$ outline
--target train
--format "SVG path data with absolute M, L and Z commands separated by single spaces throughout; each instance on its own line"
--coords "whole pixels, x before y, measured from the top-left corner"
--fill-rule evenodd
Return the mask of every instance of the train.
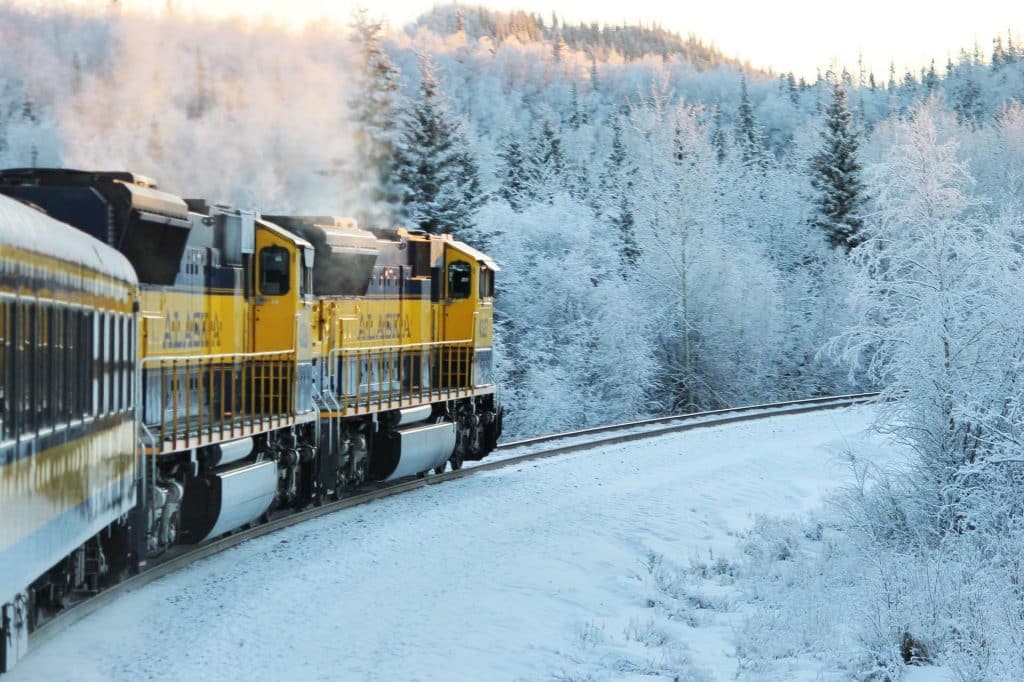
M 27 651 L 29 634 L 38 624 L 76 599 L 138 572 L 177 544 L 196 544 L 269 519 L 272 514 L 335 500 L 364 482 L 428 475 L 484 458 L 501 436 L 503 412 L 493 364 L 495 262 L 484 253 L 452 237 L 410 229 L 365 227 L 335 216 L 273 215 L 162 191 L 154 180 L 131 172 L 33 168 L 0 170 L 0 672 L 10 669 Z

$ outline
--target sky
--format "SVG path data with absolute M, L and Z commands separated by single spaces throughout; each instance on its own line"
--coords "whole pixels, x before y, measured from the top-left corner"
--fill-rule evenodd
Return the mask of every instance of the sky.
M 633 0 L 627 3 L 604 0 L 479 0 L 462 4 L 472 8 L 479 4 L 499 10 L 519 9 L 536 12 L 548 20 L 553 8 L 562 20 L 613 23 L 655 23 L 685 35 L 691 33 L 731 55 L 750 61 L 751 65 L 813 78 L 818 67 L 847 66 L 855 73 L 859 59 L 880 78 L 886 76 L 892 60 L 901 73 L 905 68 L 918 69 L 934 58 L 940 70 L 949 55 L 955 58 L 961 48 L 972 49 L 976 42 L 987 57 L 991 52 L 992 39 L 1012 29 L 1016 38 L 1024 34 L 1024 10 L 1019 2 L 1008 0 L 975 0 L 971 2 L 940 0 L 861 0 L 842 2 L 815 0 L 701 0 L 694 2 L 655 0 Z M 240 14 L 254 18 L 270 15 L 297 26 L 326 17 L 345 23 L 356 5 L 368 6 L 372 16 L 384 19 L 398 29 L 433 6 L 447 3 L 425 0 L 122 0 L 123 5 L 159 8 L 171 1 L 177 9 L 192 8 L 219 16 Z M 94 3 L 106 0 L 35 0 L 42 3 Z

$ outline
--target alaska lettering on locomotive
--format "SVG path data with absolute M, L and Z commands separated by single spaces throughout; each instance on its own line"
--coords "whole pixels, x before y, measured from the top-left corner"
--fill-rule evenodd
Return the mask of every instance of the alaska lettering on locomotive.
M 193 312 L 183 320 L 180 311 L 170 311 L 170 316 L 166 323 L 162 344 L 163 348 L 167 350 L 195 349 L 200 348 L 215 348 L 221 346 L 221 332 L 223 325 L 218 315 L 205 312 Z

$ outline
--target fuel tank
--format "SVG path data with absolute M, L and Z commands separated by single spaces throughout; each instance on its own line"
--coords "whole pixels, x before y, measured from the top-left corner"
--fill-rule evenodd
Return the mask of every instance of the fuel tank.
M 185 492 L 181 507 L 181 540 L 186 543 L 195 544 L 222 534 L 251 522 L 268 510 L 275 497 L 278 477 L 276 461 L 265 461 L 212 472 L 186 479 Z
M 456 441 L 456 432 L 455 423 L 446 423 L 412 426 L 381 432 L 375 436 L 370 475 L 377 480 L 391 480 L 427 471 L 439 466 L 453 454 Z

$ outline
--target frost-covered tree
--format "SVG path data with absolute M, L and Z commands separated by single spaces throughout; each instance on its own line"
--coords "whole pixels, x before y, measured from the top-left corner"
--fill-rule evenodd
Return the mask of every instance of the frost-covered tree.
M 586 112 L 581 109 L 578 88 L 575 78 L 570 83 L 570 98 L 568 124 L 571 129 L 577 130 L 587 122 Z
M 521 214 L 511 210 L 502 202 L 491 203 L 480 212 L 480 227 L 493 233 L 492 250 L 503 258 L 503 291 L 496 301 L 497 334 L 502 340 L 498 365 L 503 383 L 503 400 L 509 405 L 506 426 L 512 433 L 528 434 L 643 416 L 648 413 L 647 392 L 653 384 L 656 371 L 645 320 L 635 314 L 640 305 L 635 288 L 623 286 L 620 279 L 607 276 L 607 263 L 615 261 L 614 245 L 603 236 L 590 211 L 562 192 L 551 200 L 529 204 Z
M 982 99 L 982 90 L 978 83 L 969 75 L 964 74 L 953 92 L 953 108 L 956 113 L 958 122 L 963 125 L 976 130 L 981 124 L 984 114 L 984 105 Z
M 1020 253 L 1007 228 L 978 220 L 979 200 L 971 195 L 973 180 L 958 155 L 958 143 L 950 134 L 958 129 L 935 98 L 913 110 L 909 120 L 893 124 L 888 153 L 873 171 L 873 189 L 877 210 L 865 226 L 866 240 L 853 252 L 861 270 L 853 294 L 861 322 L 844 337 L 846 358 L 864 367 L 883 388 L 883 395 L 898 418 L 889 421 L 896 434 L 913 447 L 918 454 L 908 507 L 914 515 L 903 530 L 937 539 L 950 532 L 966 530 L 971 515 L 964 505 L 971 479 L 966 473 L 1009 452 L 1019 452 L 1023 423 L 1016 406 L 1024 405 L 1024 344 Z
M 473 226 L 473 217 L 486 198 L 480 188 L 479 173 L 462 129 L 462 122 L 451 115 L 446 100 L 440 92 L 434 66 L 426 55 L 420 58 L 420 85 L 418 95 L 405 119 L 405 128 L 396 148 L 391 170 L 402 192 L 399 216 L 406 224 L 431 233 L 464 233 Z
M 194 83 L 192 95 L 189 100 L 187 107 L 187 115 L 189 119 L 198 119 L 202 117 L 214 106 L 213 95 L 208 72 L 202 53 L 197 51 L 195 55 Z
M 27 88 L 18 93 L 19 99 L 8 117 L 0 111 L 0 161 L 10 165 L 41 167 L 55 165 L 59 154 L 60 137 L 57 133 L 56 124 L 48 108 L 38 103 Z
M 601 199 L 600 217 L 602 222 L 607 225 L 613 242 L 618 245 L 620 273 L 624 279 L 629 279 L 638 264 L 640 253 L 636 235 L 636 222 L 633 209 L 636 167 L 629 159 L 623 139 L 622 121 L 616 117 L 612 123 L 612 138 L 608 156 L 605 160 L 600 179 Z
M 721 163 L 725 161 L 727 154 L 727 145 L 726 136 L 724 131 L 723 116 L 720 107 L 714 106 L 714 125 L 711 140 L 718 162 Z
M 835 82 L 832 87 L 831 100 L 824 114 L 824 126 L 821 133 L 821 146 L 810 162 L 810 183 L 814 190 L 815 212 L 811 219 L 813 225 L 820 230 L 833 248 L 848 251 L 860 243 L 864 209 L 864 191 L 859 158 L 860 136 L 855 126 L 848 102 L 847 88 L 842 82 Z
M 741 75 L 740 84 L 740 100 L 734 125 L 734 135 L 738 152 L 743 163 L 749 165 L 757 164 L 763 162 L 765 151 L 762 131 L 756 120 L 750 98 L 746 77 Z
M 531 193 L 536 197 L 545 199 L 550 202 L 556 193 L 567 185 L 566 161 L 561 139 L 548 116 L 543 116 L 540 127 L 533 141 L 528 160 L 528 167 L 531 185 Z
M 509 133 L 504 143 L 498 152 L 498 156 L 501 161 L 498 171 L 498 179 L 499 185 L 496 195 L 507 202 L 514 210 L 518 211 L 522 210 L 525 204 L 533 198 L 531 181 L 522 145 L 515 133 Z
M 398 70 L 381 44 L 382 24 L 369 20 L 365 11 L 358 11 L 353 19 L 351 39 L 355 48 L 357 61 L 353 82 L 347 101 L 355 125 L 352 156 L 348 159 L 344 190 L 351 199 L 357 218 L 365 224 L 390 224 L 400 209 L 404 189 L 397 185 L 391 171 L 395 164 L 396 145 L 401 134 L 402 112 L 405 105 L 400 91 Z
M 925 90 L 925 97 L 930 96 L 939 88 L 939 79 L 935 67 L 935 62 L 933 58 L 927 70 L 923 70 L 922 80 L 922 84 Z

